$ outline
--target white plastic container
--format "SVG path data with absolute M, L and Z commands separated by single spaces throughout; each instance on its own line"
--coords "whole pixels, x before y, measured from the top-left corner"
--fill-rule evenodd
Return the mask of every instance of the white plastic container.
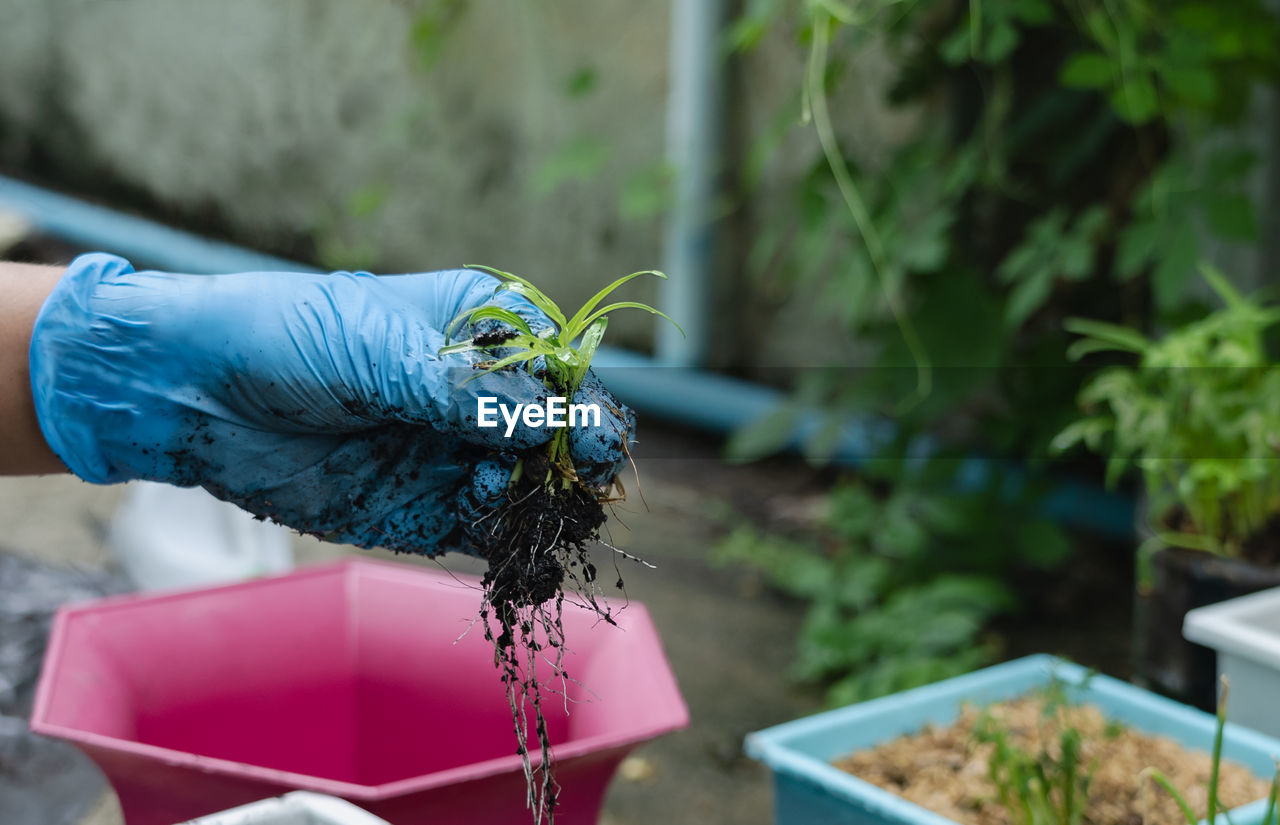
M 1280 736 L 1280 587 L 1188 611 L 1183 626 L 1183 635 L 1188 640 L 1214 649 L 1217 653 L 1217 670 L 1228 679 L 1230 692 L 1227 707 L 1228 719 L 1271 736 Z
M 242 806 L 189 821 L 186 825 L 390 825 L 386 821 L 367 812 L 346 801 L 322 794 L 300 791 Z
M 141 590 L 151 590 L 190 587 L 241 580 L 286 571 L 293 567 L 289 530 L 281 525 L 255 520 L 253 516 L 231 504 L 218 500 L 200 487 L 184 488 L 149 482 L 133 483 L 113 518 L 107 538 L 107 546 L 128 575 Z

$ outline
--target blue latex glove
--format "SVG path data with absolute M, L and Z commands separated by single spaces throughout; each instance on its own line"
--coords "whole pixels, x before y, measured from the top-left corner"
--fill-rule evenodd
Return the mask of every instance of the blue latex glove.
M 31 375 L 37 415 L 48 444 L 74 474 L 95 484 L 144 479 L 200 487 L 251 512 L 329 540 L 415 552 L 480 551 L 465 540 L 460 521 L 494 503 L 503 492 L 517 451 L 547 441 L 553 430 L 520 426 L 511 434 L 476 426 L 476 396 L 496 396 L 499 403 L 545 403 L 546 388 L 525 371 L 475 375 L 476 352 L 438 356 L 448 324 L 464 309 L 486 304 L 503 305 L 536 325 L 548 323 L 532 305 L 510 291 L 496 292 L 497 279 L 473 270 L 376 277 L 367 273 L 187 275 L 134 270 L 125 259 L 94 253 L 75 259 L 39 313 L 31 341 Z M 572 429 L 572 454 L 587 481 L 602 486 L 619 468 L 634 431 L 634 416 L 592 379 L 574 400 L 601 404 L 601 427 Z

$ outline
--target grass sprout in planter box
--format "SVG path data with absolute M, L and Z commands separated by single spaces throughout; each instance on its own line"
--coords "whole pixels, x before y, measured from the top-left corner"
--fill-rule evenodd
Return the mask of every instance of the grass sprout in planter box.
M 601 541 L 600 530 L 606 519 L 603 505 L 623 499 L 625 491 L 616 476 L 601 490 L 582 481 L 572 461 L 568 427 L 557 428 L 549 442 L 520 454 L 503 499 L 473 525 L 478 545 L 486 548 L 488 567 L 483 579 L 484 599 L 481 616 L 486 639 L 495 645 L 495 660 L 507 689 L 518 745 L 529 786 L 529 804 L 538 823 L 544 814 L 553 820 L 558 788 L 552 776 L 550 742 L 542 705 L 544 688 L 555 693 L 554 682 L 571 679 L 564 669 L 565 638 L 561 619 L 567 587 L 604 621 L 613 624 L 608 604 L 598 598 L 597 569 L 587 553 L 590 542 Z M 604 336 L 611 312 L 637 308 L 674 322 L 666 314 L 646 304 L 630 301 L 605 302 L 619 287 L 641 276 L 667 277 L 652 269 L 623 276 L 595 294 L 574 315 L 568 315 L 537 286 L 521 276 L 488 267 L 476 266 L 502 279 L 498 291 L 511 291 L 527 299 L 548 318 L 550 326 L 535 332 L 526 319 L 503 307 L 485 306 L 465 311 L 454 319 L 446 332 L 449 339 L 459 328 L 487 320 L 497 322 L 498 333 L 487 327 L 469 339 L 446 345 L 440 353 L 478 351 L 490 357 L 477 363 L 477 375 L 505 370 L 525 370 L 540 380 L 552 395 L 572 400 L 587 377 L 591 361 Z M 531 713 L 541 758 L 536 771 L 531 761 L 526 730 Z M 537 669 L 540 660 L 552 670 L 550 678 L 540 681 Z M 632 557 L 607 544 L 614 553 Z
M 1053 657 L 1034 656 L 788 723 L 747 736 L 746 751 L 772 768 L 777 822 L 782 825 L 817 822 L 868 825 L 1108 825 L 1197 823 L 1206 813 L 1211 822 L 1239 825 L 1277 825 L 1274 799 L 1278 740 L 1226 722 L 1221 707 L 1216 717 Z

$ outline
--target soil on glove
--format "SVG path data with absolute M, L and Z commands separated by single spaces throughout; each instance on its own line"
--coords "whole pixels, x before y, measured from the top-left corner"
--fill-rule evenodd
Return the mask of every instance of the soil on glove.
M 836 760 L 835 766 L 937 813 L 966 825 L 1012 825 L 1015 821 L 998 799 L 997 788 L 988 776 L 988 764 L 996 745 L 978 741 L 977 729 L 986 713 L 1006 727 L 1010 743 L 1029 753 L 1037 755 L 1048 742 L 1053 755 L 1064 724 L 1074 726 L 1083 736 L 1082 763 L 1095 766 L 1083 822 L 1089 825 L 1182 825 L 1186 820 L 1171 797 L 1150 780 L 1140 782 L 1141 771 L 1152 766 L 1165 774 L 1200 817 L 1206 812 L 1211 760 L 1209 753 L 1189 750 L 1169 738 L 1145 734 L 1108 721 L 1096 707 L 1085 705 L 1062 707 L 1047 715 L 1043 697 L 1028 697 L 980 708 L 966 706 L 956 722 L 946 727 L 933 727 Z M 1220 767 L 1219 802 L 1228 809 L 1266 797 L 1271 785 L 1244 767 L 1224 760 Z
M 484 579 L 486 600 L 494 609 L 505 630 L 511 631 L 512 611 L 541 605 L 562 593 L 567 576 L 588 587 L 595 581 L 596 569 L 587 556 L 588 546 L 599 537 L 599 531 L 606 519 L 603 506 L 595 496 L 579 485 L 554 490 L 539 483 L 545 472 L 545 459 L 540 467 L 537 461 L 541 456 L 535 454 L 527 457 L 525 481 L 508 491 L 507 498 L 492 513 L 482 546 L 486 551 L 488 566 Z

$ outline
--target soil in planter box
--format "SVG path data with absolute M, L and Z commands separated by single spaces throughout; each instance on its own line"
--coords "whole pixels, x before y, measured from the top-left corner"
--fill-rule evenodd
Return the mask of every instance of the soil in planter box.
M 980 729 L 994 721 L 1007 731 L 1009 743 L 1033 755 L 1045 750 L 1056 755 L 1064 724 L 1075 728 L 1082 736 L 1081 762 L 1093 769 L 1084 821 L 1088 825 L 1181 825 L 1186 822 L 1172 798 L 1150 780 L 1140 782 L 1141 771 L 1152 766 L 1165 774 L 1200 816 L 1205 813 L 1211 761 L 1209 753 L 1190 750 L 1170 739 L 1139 732 L 1108 721 L 1098 709 L 1088 705 L 1058 706 L 1047 713 L 1045 699 L 1037 695 L 980 708 L 966 705 L 957 721 L 948 727 L 932 727 L 834 761 L 837 767 L 954 821 L 974 825 L 1011 825 L 1014 821 L 998 800 L 998 789 L 989 776 L 989 763 L 996 745 L 981 740 Z M 1266 797 L 1271 785 L 1240 765 L 1222 761 L 1219 784 L 1219 802 L 1228 809 Z

